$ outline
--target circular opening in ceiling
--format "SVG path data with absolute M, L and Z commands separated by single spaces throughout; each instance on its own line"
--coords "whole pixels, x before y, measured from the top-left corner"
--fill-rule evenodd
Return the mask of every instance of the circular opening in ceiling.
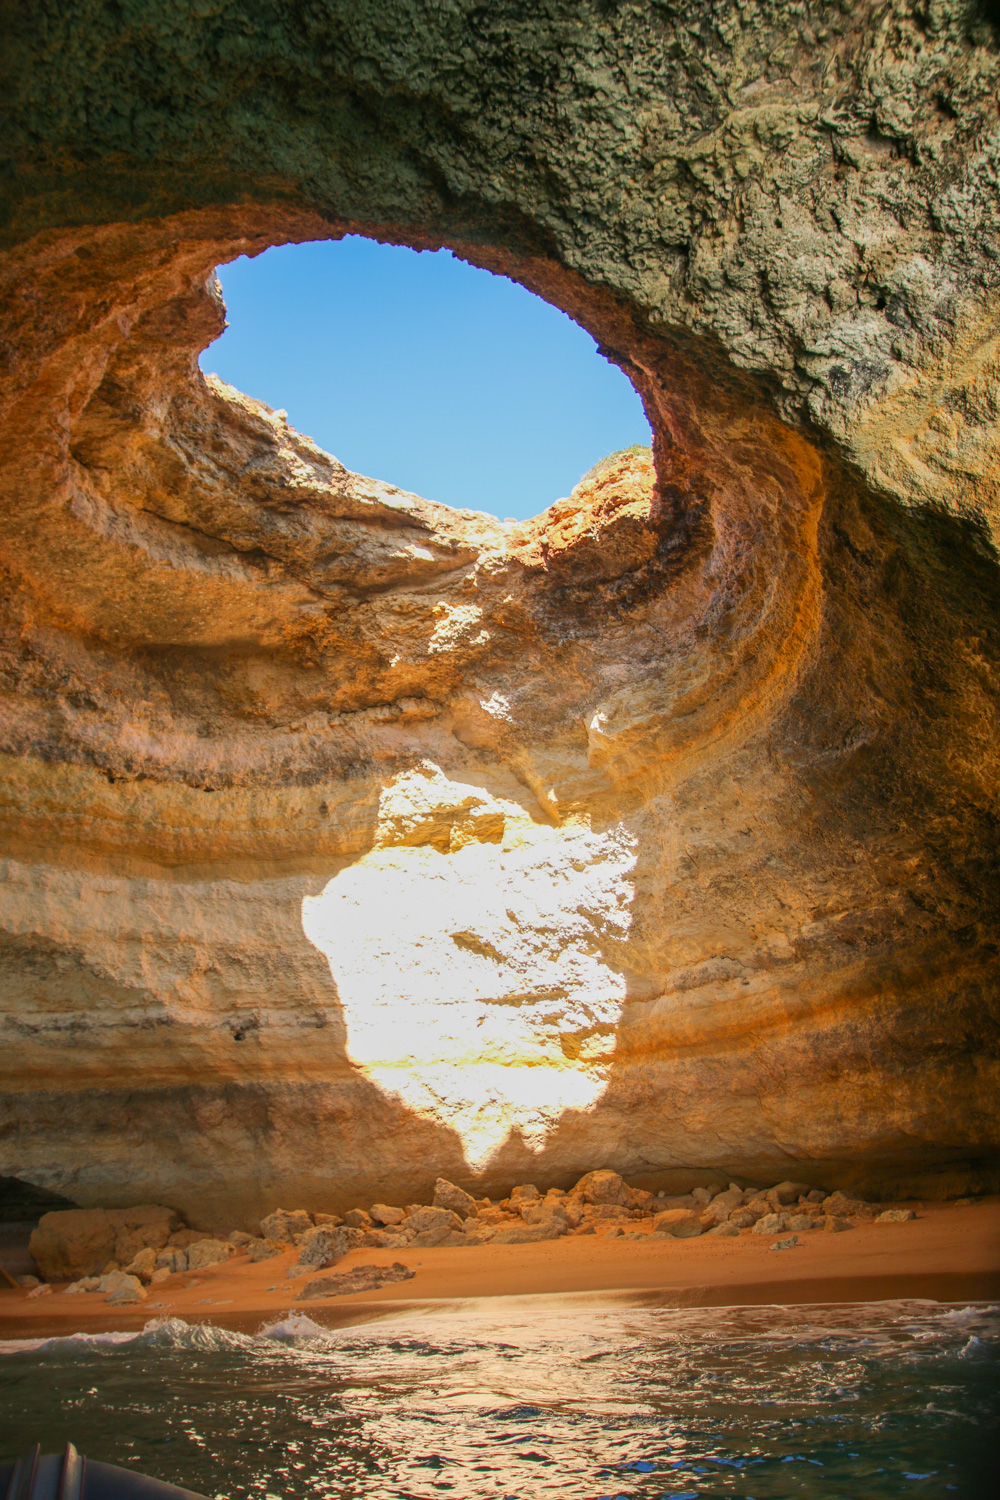
M 218 268 L 229 315 L 228 329 L 201 356 L 201 366 L 244 392 L 287 412 L 289 422 L 353 470 L 442 503 L 516 519 L 533 517 L 569 491 L 592 466 L 616 450 L 652 442 L 641 400 L 624 373 L 600 354 L 594 338 L 567 315 L 509 278 L 469 265 L 449 251 L 417 251 L 352 235 L 344 239 L 277 246 L 252 259 L 244 257 Z

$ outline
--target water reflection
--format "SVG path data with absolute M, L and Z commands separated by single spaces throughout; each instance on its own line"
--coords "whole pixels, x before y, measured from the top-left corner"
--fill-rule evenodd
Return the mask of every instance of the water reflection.
M 493 1302 L 457 1314 L 332 1333 L 295 1314 L 253 1337 L 168 1322 L 120 1343 L 104 1339 L 55 1340 L 38 1349 L 11 1348 L 0 1362 L 0 1446 L 9 1456 L 37 1439 L 50 1449 L 71 1438 L 85 1451 L 218 1496 L 412 1497 L 629 1497 L 726 1495 L 736 1497 L 946 1495 L 976 1500 L 990 1492 L 1000 1336 L 998 1309 L 898 1303 L 827 1308 L 656 1310 L 608 1308 L 569 1298 L 543 1313 L 534 1303 Z

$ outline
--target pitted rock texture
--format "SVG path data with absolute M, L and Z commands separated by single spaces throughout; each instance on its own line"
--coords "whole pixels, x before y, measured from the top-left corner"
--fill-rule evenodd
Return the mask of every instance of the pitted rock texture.
M 12 152 L 4 277 L 2 737 L 4 1086 L 0 1169 L 89 1204 L 167 1203 L 203 1229 L 252 1223 L 285 1200 L 322 1210 L 428 1195 L 439 1176 L 477 1191 L 567 1183 L 598 1163 L 649 1181 L 694 1168 L 880 1190 L 933 1168 L 964 1182 L 997 1159 L 998 666 L 996 524 L 996 32 L 974 5 L 518 5 L 253 7 L 174 5 L 30 7 L 15 17 L 4 148 Z M 349 472 L 264 406 L 199 373 L 196 356 L 223 326 L 215 265 L 271 243 L 361 230 L 420 247 L 443 243 L 555 301 L 590 329 L 644 395 L 655 449 L 613 456 L 539 519 L 516 526 L 438 505 Z

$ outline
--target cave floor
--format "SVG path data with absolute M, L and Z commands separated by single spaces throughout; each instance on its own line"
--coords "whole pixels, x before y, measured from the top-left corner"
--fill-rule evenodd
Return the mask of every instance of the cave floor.
M 285 1279 L 294 1251 L 254 1265 L 241 1255 L 226 1265 L 175 1277 L 150 1289 L 147 1301 L 134 1307 L 109 1308 L 101 1294 L 29 1296 L 22 1291 L 0 1290 L 0 1338 L 10 1340 L 141 1329 L 153 1318 L 173 1318 L 251 1332 L 296 1308 L 324 1326 L 345 1326 L 418 1312 L 470 1310 L 482 1299 L 519 1298 L 583 1297 L 589 1302 L 621 1298 L 645 1305 L 693 1307 L 875 1301 L 917 1298 L 946 1302 L 1000 1298 L 1000 1196 L 969 1204 L 915 1204 L 917 1220 L 901 1224 L 857 1223 L 847 1232 L 802 1234 L 793 1248 L 775 1252 L 772 1238 L 745 1233 L 737 1239 L 703 1237 L 691 1240 L 636 1242 L 587 1236 L 519 1246 L 423 1249 L 403 1254 L 415 1278 L 371 1292 L 304 1302 L 296 1295 L 302 1284 Z M 359 1249 L 337 1264 L 338 1272 L 362 1264 L 389 1265 L 397 1252 Z

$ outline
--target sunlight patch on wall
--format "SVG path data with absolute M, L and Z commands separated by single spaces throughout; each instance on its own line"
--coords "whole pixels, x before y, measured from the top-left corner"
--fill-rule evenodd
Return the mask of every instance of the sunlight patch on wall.
M 513 1132 L 538 1151 L 564 1111 L 590 1109 L 603 1091 L 627 984 L 612 955 L 630 931 L 635 843 L 627 831 L 556 830 L 528 824 L 518 808 L 502 843 L 471 842 L 447 851 L 431 846 L 379 848 L 331 879 L 321 894 L 302 903 L 305 936 L 326 956 L 343 1005 L 349 1058 L 376 1085 L 420 1114 L 458 1131 L 470 1167 L 480 1171 Z M 380 826 L 399 824 L 398 812 Z

